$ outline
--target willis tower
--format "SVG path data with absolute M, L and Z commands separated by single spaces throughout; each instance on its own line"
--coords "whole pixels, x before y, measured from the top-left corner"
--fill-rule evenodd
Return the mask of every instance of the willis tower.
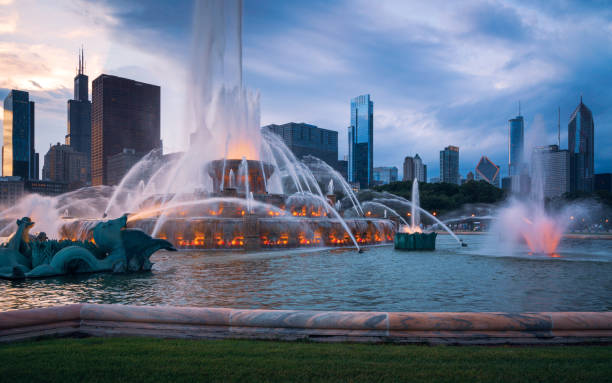
M 68 125 L 67 134 L 65 137 L 65 143 L 76 151 L 87 155 L 87 161 L 91 162 L 91 103 L 88 98 L 88 76 L 84 74 L 85 65 L 84 58 L 83 49 L 81 49 L 77 71 L 77 75 L 74 79 L 74 100 L 68 100 Z M 87 180 L 91 181 L 91 175 L 87 173 Z

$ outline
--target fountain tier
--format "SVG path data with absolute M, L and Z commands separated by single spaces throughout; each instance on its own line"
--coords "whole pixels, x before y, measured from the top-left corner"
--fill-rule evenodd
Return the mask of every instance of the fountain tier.
M 244 192 L 248 191 L 254 194 L 266 194 L 267 190 L 266 185 L 267 181 L 274 171 L 274 167 L 270 164 L 261 161 L 253 160 L 226 159 L 224 160 L 215 160 L 209 163 L 207 170 L 213 182 L 213 189 L 215 192 L 222 191 L 226 189 L 240 189 Z

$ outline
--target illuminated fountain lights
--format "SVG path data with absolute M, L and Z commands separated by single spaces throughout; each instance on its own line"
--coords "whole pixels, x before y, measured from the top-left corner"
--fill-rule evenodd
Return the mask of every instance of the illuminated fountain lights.
M 119 205 L 136 200 L 142 201 L 129 217 L 128 226 L 141 229 L 160 238 L 168 240 L 180 249 L 244 249 L 249 250 L 325 246 L 354 246 L 378 244 L 392 241 L 397 225 L 393 220 L 367 214 L 345 218 L 342 210 L 338 211 L 332 205 L 337 195 L 325 195 L 317 186 L 317 181 L 311 171 L 294 158 L 291 153 L 285 153 L 286 163 L 273 165 L 265 161 L 241 159 L 214 160 L 201 167 L 210 178 L 209 190 L 197 189 L 189 193 L 146 194 L 147 187 L 123 190 L 117 189 L 109 201 Z M 62 238 L 88 240 L 90 235 L 88 228 L 99 220 L 69 218 L 59 229 Z M 292 193 L 268 193 L 274 184 L 282 184 L 283 173 L 289 180 L 297 180 L 297 184 L 288 183 L 283 190 L 296 190 Z M 339 174 L 331 170 L 325 176 L 330 178 L 328 191 L 333 193 L 335 180 L 336 184 L 344 182 Z M 362 208 L 352 205 L 349 210 L 354 211 Z M 125 184 L 141 184 L 128 181 L 132 174 Z M 293 172 L 297 178 L 286 175 Z M 177 164 L 170 166 L 180 166 L 180 158 Z M 337 189 L 345 190 L 343 185 Z
M 392 240 L 394 225 L 393 221 L 376 218 L 361 218 L 343 219 L 332 207 L 330 201 L 333 197 L 317 196 L 309 192 L 299 192 L 291 195 L 267 193 L 267 184 L 277 168 L 262 161 L 229 159 L 212 161 L 207 168 L 215 192 L 209 193 L 196 204 L 187 203 L 188 209 L 178 203 L 176 208 L 166 207 L 157 212 L 165 211 L 167 218 L 157 232 L 158 237 L 170 240 L 180 249 L 212 249 L 243 248 L 249 250 L 264 248 L 287 248 L 317 246 L 352 246 L 355 242 L 360 245 L 382 243 Z M 153 231 L 160 217 L 140 217 L 136 214 L 130 221 L 130 225 L 148 231 Z

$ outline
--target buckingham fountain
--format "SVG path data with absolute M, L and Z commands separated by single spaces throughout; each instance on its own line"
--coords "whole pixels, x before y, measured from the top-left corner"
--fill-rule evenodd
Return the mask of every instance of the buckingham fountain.
M 102 186 L 85 188 L 56 197 L 31 195 L 1 213 L 0 236 L 7 236 L 15 230 L 15 220 L 27 216 L 37 223 L 34 229 L 60 241 L 92 242 L 92 228 L 103 221 L 127 215 L 126 228 L 139 229 L 153 237 L 168 241 L 178 249 L 241 249 L 290 248 L 316 246 L 355 246 L 392 242 L 398 223 L 397 219 L 365 215 L 356 196 L 342 176 L 326 164 L 313 158 L 311 167 L 297 159 L 278 136 L 260 129 L 259 94 L 244 88 L 242 77 L 242 34 L 241 3 L 237 1 L 196 2 L 191 67 L 187 97 L 191 102 L 187 123 L 177 129 L 184 139 L 186 150 L 171 156 L 152 151 L 132 168 L 117 186 Z

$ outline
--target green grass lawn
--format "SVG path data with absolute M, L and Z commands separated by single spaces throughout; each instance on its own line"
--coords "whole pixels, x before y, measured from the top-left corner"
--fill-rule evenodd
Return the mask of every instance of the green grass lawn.
M 0 382 L 93 382 L 236 381 L 361 381 L 365 382 L 386 381 L 445 381 L 492 382 L 497 381 L 550 382 L 603 382 L 612 380 L 612 346 L 494 347 L 411 346 L 384 344 L 327 344 L 304 342 L 288 342 L 233 340 L 210 341 L 194 340 L 171 340 L 144 338 L 87 338 L 83 339 L 57 339 L 0 345 Z

